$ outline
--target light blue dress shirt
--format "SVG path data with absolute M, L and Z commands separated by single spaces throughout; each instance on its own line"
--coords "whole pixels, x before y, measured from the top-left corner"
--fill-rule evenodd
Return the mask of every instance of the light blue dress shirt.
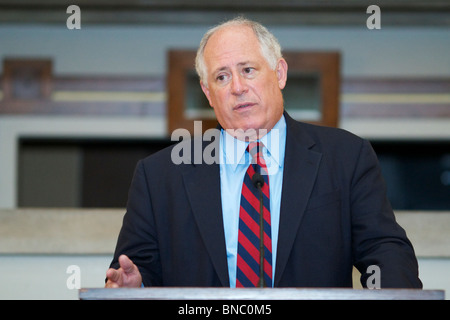
M 236 287 L 236 272 L 238 237 L 239 213 L 241 196 L 241 192 L 244 176 L 248 167 L 251 162 L 251 158 L 246 149 L 249 142 L 247 142 L 236 139 L 223 129 L 220 136 L 220 171 L 221 197 L 224 227 L 230 287 Z M 262 137 L 259 141 L 263 143 L 265 147 L 263 151 L 263 155 L 267 165 L 269 173 L 272 246 L 272 264 L 273 272 L 272 279 L 274 279 L 275 271 L 280 212 L 283 171 L 285 150 L 286 134 L 286 123 L 283 115 L 269 133 Z

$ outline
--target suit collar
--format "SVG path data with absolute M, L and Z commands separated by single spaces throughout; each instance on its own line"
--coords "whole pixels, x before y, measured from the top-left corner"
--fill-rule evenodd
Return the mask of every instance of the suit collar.
M 303 127 L 306 125 L 302 123 L 295 120 L 285 111 L 284 114 L 286 120 L 287 130 L 290 134 L 290 139 L 299 146 L 307 149 L 311 149 L 316 143 L 314 139 L 310 135 L 307 130 Z

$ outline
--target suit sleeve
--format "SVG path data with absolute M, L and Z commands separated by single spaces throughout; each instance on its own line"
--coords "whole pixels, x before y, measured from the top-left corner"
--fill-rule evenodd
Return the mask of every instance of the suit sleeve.
M 161 286 L 161 271 L 160 258 L 156 233 L 156 229 L 146 175 L 143 161 L 140 161 L 137 165 L 129 191 L 127 207 L 127 211 L 124 217 L 122 227 L 118 239 L 111 268 L 119 268 L 118 257 L 122 254 L 126 254 L 139 268 L 145 286 Z
M 361 272 L 361 283 L 365 288 L 368 277 L 373 273 L 366 273 L 369 266 L 374 265 L 380 267 L 380 288 L 422 288 L 422 284 L 418 277 L 418 265 L 412 245 L 407 237 L 405 232 L 396 221 L 394 214 L 386 195 L 386 189 L 377 158 L 369 142 L 363 141 L 351 184 L 351 191 L 352 239 L 354 262 L 355 267 Z

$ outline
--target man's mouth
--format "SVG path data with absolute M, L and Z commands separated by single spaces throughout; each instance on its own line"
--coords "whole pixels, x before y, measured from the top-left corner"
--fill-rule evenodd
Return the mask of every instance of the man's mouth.
M 236 105 L 233 109 L 236 111 L 244 110 L 255 105 L 255 103 L 244 103 Z

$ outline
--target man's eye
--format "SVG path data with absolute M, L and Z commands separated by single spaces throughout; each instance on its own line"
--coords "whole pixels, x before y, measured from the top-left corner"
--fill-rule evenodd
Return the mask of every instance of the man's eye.
M 247 77 L 251 77 L 255 76 L 255 68 L 251 67 L 245 67 L 244 69 L 243 67 L 242 74 L 245 75 Z
M 216 81 L 221 82 L 223 82 L 227 80 L 228 78 L 229 77 L 225 74 L 221 74 L 216 77 Z

